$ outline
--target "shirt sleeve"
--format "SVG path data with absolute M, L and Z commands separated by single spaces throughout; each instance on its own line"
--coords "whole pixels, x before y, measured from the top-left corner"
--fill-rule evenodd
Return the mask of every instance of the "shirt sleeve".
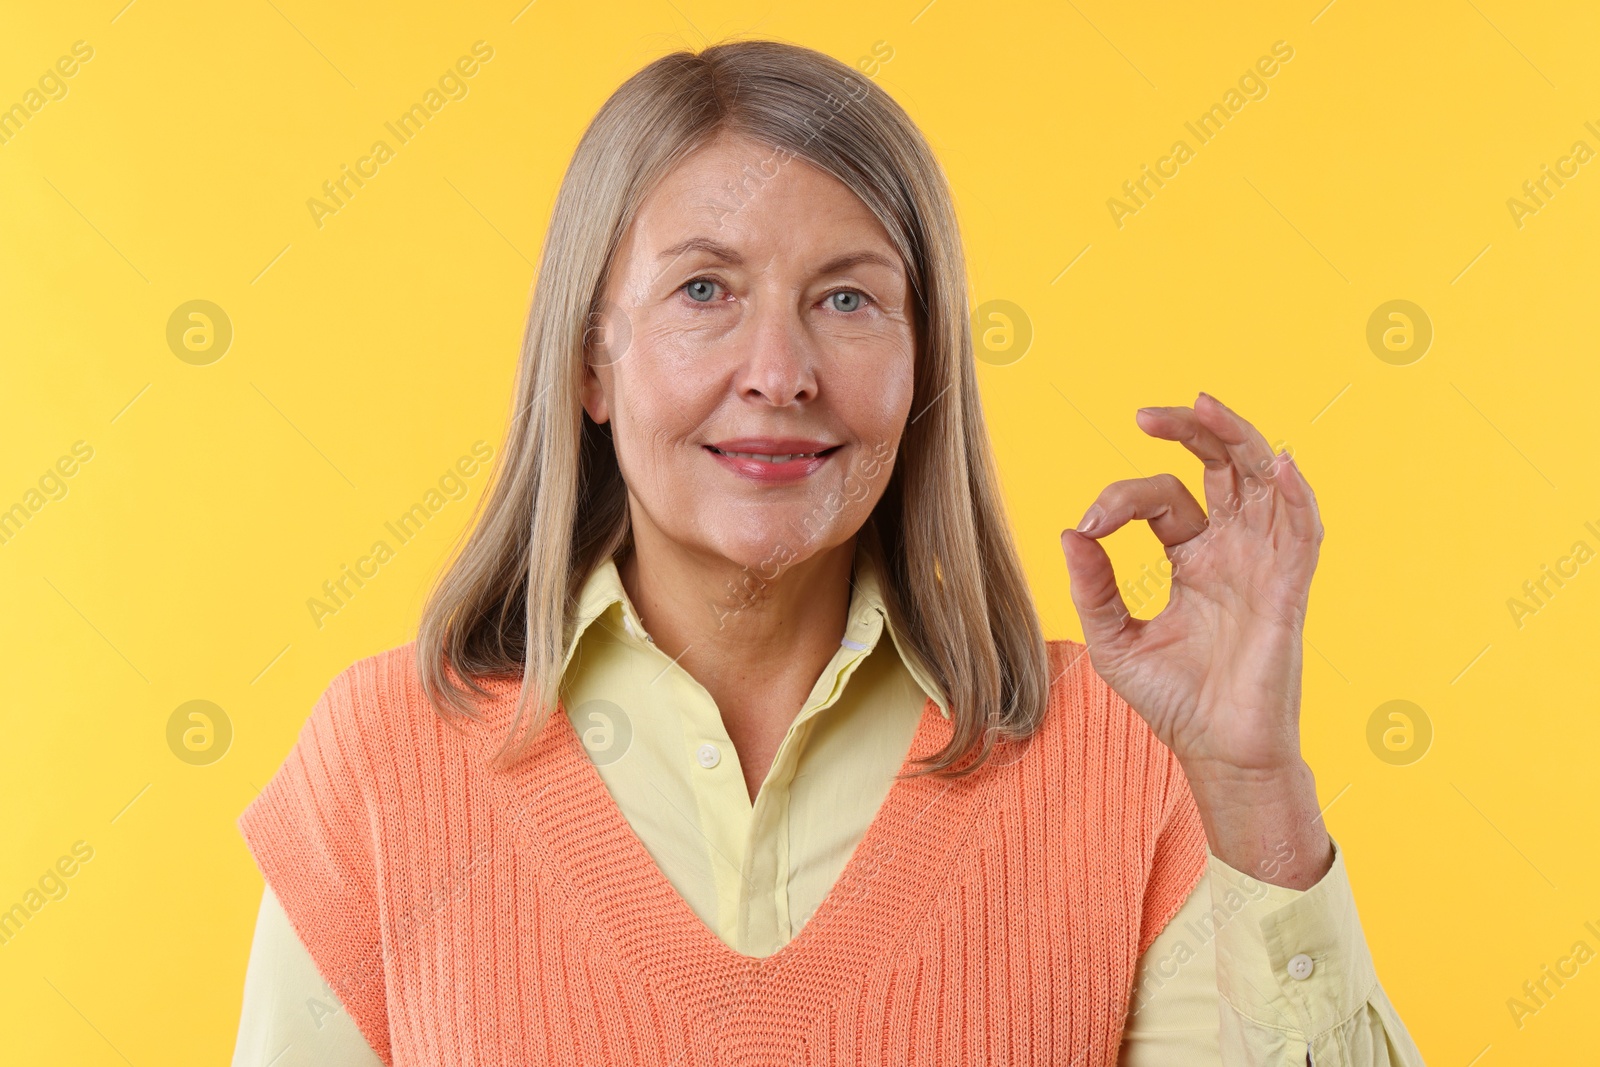
M 299 939 L 269 885 L 263 892 L 244 983 L 243 1007 L 231 1067 L 380 1067 L 382 1062 L 318 971 L 314 960 Z
M 1118 1060 L 1119 1067 L 1164 1067 L 1180 1063 L 1188 1067 L 1222 1067 L 1219 1041 L 1219 1004 L 1214 951 L 1210 940 L 1201 941 L 1198 936 L 1210 916 L 1210 891 L 1203 877 L 1180 909 L 1139 960 Z
M 391 1056 L 370 815 L 362 786 L 367 779 L 366 754 L 354 716 L 353 668 L 342 673 L 327 688 L 302 727 L 296 744 L 267 786 L 238 819 L 238 825 L 272 893 L 316 969 L 378 1057 L 387 1065 Z
M 1143 902 L 1138 950 L 1142 957 L 1163 929 L 1169 926 L 1196 886 L 1205 880 L 1207 851 L 1204 826 L 1185 772 L 1172 751 L 1154 739 L 1152 734 L 1151 757 L 1158 765 L 1158 773 L 1150 777 L 1162 784 L 1165 812 L 1155 844 Z M 1127 715 L 1137 718 L 1137 713 L 1128 707 Z M 1140 728 L 1147 729 L 1142 719 L 1138 719 Z
M 1120 1067 L 1146 1067 L 1179 1061 L 1199 1067 L 1236 1067 L 1303 1062 L 1318 1067 L 1422 1067 L 1423 1059 L 1378 981 L 1360 923 L 1339 846 L 1335 840 L 1333 867 L 1310 889 L 1296 890 L 1261 882 L 1227 865 L 1207 849 L 1207 893 L 1196 892 L 1141 959 L 1119 1060 Z

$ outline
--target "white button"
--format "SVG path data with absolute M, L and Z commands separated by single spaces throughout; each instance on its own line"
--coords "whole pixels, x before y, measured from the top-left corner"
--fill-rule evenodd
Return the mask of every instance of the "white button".
M 1291 958 L 1288 963 L 1288 971 L 1291 977 L 1297 980 L 1304 980 L 1310 976 L 1314 967 L 1314 962 L 1308 954 L 1300 953 Z
M 639 638 L 649 643 L 653 643 L 653 637 L 648 633 L 643 631 L 641 627 L 636 627 L 633 621 L 625 611 L 623 615 L 624 626 L 629 635 Z
M 700 765 L 705 768 L 713 768 L 720 762 L 720 751 L 714 744 L 706 743 L 700 746 L 697 751 L 697 758 Z

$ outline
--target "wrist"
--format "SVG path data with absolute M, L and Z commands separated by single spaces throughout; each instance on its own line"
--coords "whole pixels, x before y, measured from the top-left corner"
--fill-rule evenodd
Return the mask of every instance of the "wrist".
M 1301 796 L 1308 790 L 1314 792 L 1314 775 L 1308 763 L 1295 750 L 1273 765 L 1243 767 L 1212 759 L 1179 759 L 1192 788 L 1198 796 L 1202 791 L 1232 798 L 1237 803 L 1273 804 L 1286 797 Z
M 1211 852 L 1226 865 L 1266 883 L 1303 890 L 1317 883 L 1332 865 L 1333 845 L 1321 817 L 1313 773 L 1302 758 L 1275 768 L 1236 768 L 1207 763 L 1183 765 L 1204 826 Z

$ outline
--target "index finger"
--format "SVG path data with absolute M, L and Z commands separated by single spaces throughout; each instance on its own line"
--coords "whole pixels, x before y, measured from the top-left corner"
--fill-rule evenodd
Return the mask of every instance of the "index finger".
M 1193 408 L 1180 406 L 1140 409 L 1146 417 L 1140 426 L 1149 434 L 1181 443 L 1205 465 L 1204 485 L 1208 514 L 1233 509 L 1235 499 L 1252 492 L 1246 481 L 1269 481 L 1276 471 L 1274 454 L 1263 436 L 1249 423 L 1211 395 L 1201 392 Z

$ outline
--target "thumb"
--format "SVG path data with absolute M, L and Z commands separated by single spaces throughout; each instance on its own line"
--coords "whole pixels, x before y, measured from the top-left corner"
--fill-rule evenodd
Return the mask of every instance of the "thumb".
M 1061 534 L 1061 543 L 1069 572 L 1071 597 L 1082 622 L 1086 645 L 1092 648 L 1098 643 L 1112 640 L 1130 624 L 1131 614 L 1120 594 L 1109 555 L 1097 540 L 1068 528 Z

